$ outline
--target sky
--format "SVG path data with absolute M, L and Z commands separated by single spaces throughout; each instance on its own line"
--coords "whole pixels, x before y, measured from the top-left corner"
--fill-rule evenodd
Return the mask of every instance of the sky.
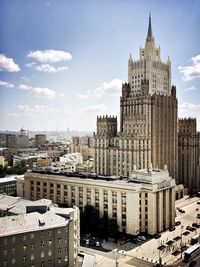
M 120 106 L 121 83 L 128 80 L 128 59 L 131 52 L 133 59 L 139 59 L 139 48 L 144 46 L 147 33 L 149 11 L 151 12 L 153 33 L 156 45 L 161 47 L 161 58 L 164 63 L 169 55 L 172 63 L 172 84 L 176 85 L 180 117 L 196 117 L 198 130 L 200 130 L 200 36 L 199 32 L 200 18 L 200 0 L 175 0 L 144 0 L 140 1 L 132 0 L 73 0 L 0 0 L 0 130 L 19 130 L 22 126 L 32 131 L 68 130 L 96 131 L 96 116 L 106 114 L 119 116 Z

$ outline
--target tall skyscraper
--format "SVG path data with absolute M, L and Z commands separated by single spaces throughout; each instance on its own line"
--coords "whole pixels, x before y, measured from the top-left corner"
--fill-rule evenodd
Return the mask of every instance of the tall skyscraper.
M 169 57 L 166 62 L 162 62 L 160 56 L 160 49 L 155 46 L 154 38 L 152 33 L 151 16 L 149 16 L 149 24 L 144 48 L 140 48 L 140 60 L 133 60 L 131 54 L 128 63 L 128 83 L 122 84 L 122 94 L 120 100 L 120 131 L 118 134 L 117 125 L 117 118 L 108 116 L 97 117 L 97 131 L 94 137 L 95 159 L 95 170 L 97 174 L 106 175 L 111 175 L 130 176 L 133 170 L 134 164 L 139 169 L 149 168 L 151 165 L 155 168 L 163 169 L 166 163 L 170 174 L 173 178 L 177 178 L 177 108 L 176 87 L 171 85 L 171 63 Z
M 199 144 L 200 136 L 196 129 L 196 118 L 182 118 L 184 119 L 179 119 L 178 124 L 178 183 L 184 184 L 190 194 L 196 191 L 196 192 L 200 190 L 200 148 Z

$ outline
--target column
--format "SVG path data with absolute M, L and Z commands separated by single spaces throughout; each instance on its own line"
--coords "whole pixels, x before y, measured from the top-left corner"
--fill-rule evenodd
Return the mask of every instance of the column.
M 108 217 L 111 218 L 112 218 L 113 209 L 112 204 L 112 191 L 110 190 L 108 190 Z
M 165 215 L 164 213 L 165 219 L 165 229 L 168 229 L 170 227 L 170 223 L 169 208 L 169 200 L 170 202 L 169 197 L 169 189 L 166 189 L 165 194 L 166 198 L 165 196 L 165 203 L 164 201 L 165 209 Z
M 104 200 L 103 193 L 103 189 L 100 188 L 99 191 L 99 214 L 101 218 L 104 214 Z
M 40 198 L 42 199 L 44 194 L 42 193 L 44 193 L 43 190 L 44 190 L 43 187 L 43 182 L 41 180 L 40 185 Z
M 34 201 L 37 200 L 37 181 L 34 181 Z
M 159 202 L 158 206 L 159 212 L 159 219 L 158 217 L 159 225 L 159 232 L 162 232 L 163 230 L 163 191 L 159 191 Z
M 93 188 L 91 188 L 91 204 L 94 208 L 95 204 L 95 189 Z
M 53 185 L 53 202 L 56 203 L 57 203 L 57 185 L 55 182 Z
M 117 223 L 119 227 L 119 231 L 122 231 L 122 214 L 121 199 L 121 193 L 119 190 L 117 193 Z
M 78 206 L 79 206 L 79 187 L 77 186 L 75 186 L 75 205 Z
M 61 200 L 61 204 L 64 204 L 64 185 L 62 184 L 60 184 L 60 188 Z
M 72 202 L 71 199 L 71 185 L 68 185 L 67 192 L 68 190 L 68 206 L 70 207 Z

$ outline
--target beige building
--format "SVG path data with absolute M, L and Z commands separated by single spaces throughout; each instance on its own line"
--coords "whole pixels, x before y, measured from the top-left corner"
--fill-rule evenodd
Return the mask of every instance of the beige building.
M 167 170 L 142 170 L 138 171 L 134 170 L 130 178 L 110 177 L 96 177 L 92 179 L 77 177 L 68 177 L 60 174 L 54 175 L 32 172 L 26 173 L 24 178 L 25 186 L 25 199 L 36 200 L 42 198 L 51 199 L 54 203 L 63 204 L 70 206 L 75 205 L 82 211 L 86 205 L 91 205 L 98 209 L 101 218 L 105 213 L 111 218 L 116 219 L 120 230 L 128 234 L 136 235 L 141 232 L 146 232 L 153 235 L 170 227 L 175 224 L 175 180 L 171 179 Z
M 120 100 L 120 131 L 118 134 L 117 123 L 117 118 L 108 116 L 97 117 L 97 131 L 94 137 L 95 161 L 95 173 L 102 175 L 110 175 L 131 176 L 134 164 L 139 169 L 144 169 L 149 167 L 152 162 L 154 168 L 158 168 L 163 169 L 166 163 L 170 174 L 173 178 L 177 178 L 177 110 L 176 87 L 171 85 L 171 63 L 169 57 L 166 62 L 162 62 L 160 56 L 160 49 L 155 46 L 151 25 L 151 18 L 149 18 L 149 24 L 145 47 L 140 49 L 140 60 L 133 60 L 131 55 L 128 64 L 128 83 L 122 84 L 122 94 Z
M 187 188 L 189 193 L 198 192 L 200 189 L 200 136 L 197 132 L 196 125 L 196 118 L 182 118 L 184 119 L 179 119 L 178 124 L 178 179 L 178 183 L 182 183 Z
M 11 216 L 7 216 L 0 218 L 0 266 L 24 266 L 35 267 L 56 266 L 71 267 L 76 266 L 80 239 L 79 216 L 79 209 L 75 207 L 71 208 L 59 208 L 49 203 L 49 201 L 40 200 L 35 202 L 28 201 L 18 198 L 15 199 L 0 195 L 0 211 L 3 209 L 9 210 Z

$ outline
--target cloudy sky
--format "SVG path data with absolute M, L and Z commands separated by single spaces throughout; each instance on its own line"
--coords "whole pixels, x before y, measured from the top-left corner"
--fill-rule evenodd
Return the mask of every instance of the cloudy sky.
M 200 36 L 199 32 L 200 18 L 200 1 L 196 0 L 168 1 L 154 0 L 139 1 L 129 0 L 118 1 L 110 0 L 76 0 L 72 1 L 68 0 L 0 0 L 0 130 L 18 130 L 23 126 L 32 130 L 55 130 L 78 129 L 84 131 L 95 131 L 96 116 L 100 114 L 119 115 L 119 100 L 122 81 L 127 81 L 128 59 L 131 51 L 133 59 L 139 59 L 139 47 L 144 45 L 147 29 L 149 11 L 152 15 L 152 26 L 156 45 L 161 47 L 161 57 L 164 62 L 169 54 L 172 62 L 172 83 L 176 85 L 179 104 L 179 116 L 198 117 L 198 127 L 200 131 Z

